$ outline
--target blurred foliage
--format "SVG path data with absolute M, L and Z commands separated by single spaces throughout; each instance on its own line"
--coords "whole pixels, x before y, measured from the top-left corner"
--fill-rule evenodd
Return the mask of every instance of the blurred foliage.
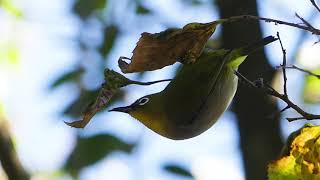
M 173 163 L 169 163 L 165 165 L 164 165 L 163 169 L 170 173 L 181 176 L 190 178 L 194 179 L 193 175 L 188 170 L 181 166 L 177 164 Z
M 80 35 L 76 41 L 81 50 L 84 54 L 92 50 L 98 53 L 102 56 L 101 63 L 106 64 L 108 60 L 108 57 L 121 33 L 119 24 L 115 22 L 112 18 L 114 12 L 110 12 L 108 7 L 110 1 L 106 0 L 75 0 L 72 9 L 73 13 L 80 19 L 84 26 L 90 25 L 89 19 L 98 21 L 102 25 L 101 34 L 103 39 L 101 45 L 93 49 L 90 46 L 90 38 L 83 38 L 85 30 L 80 29 Z M 133 144 L 127 143 L 116 137 L 110 134 L 98 134 L 91 137 L 78 137 L 74 149 L 68 158 L 64 166 L 64 170 L 76 177 L 83 168 L 94 164 L 100 160 L 106 157 L 115 151 L 119 151 L 129 153 L 135 145 Z M 99 94 L 99 89 L 93 90 L 89 90 L 83 87 L 82 77 L 85 73 L 85 69 L 87 69 L 83 63 L 79 62 L 79 65 L 75 69 L 60 76 L 51 84 L 50 88 L 53 89 L 58 87 L 66 83 L 72 83 L 76 84 L 80 92 L 77 98 L 64 110 L 63 114 L 74 117 L 79 117 L 87 106 L 88 108 L 88 103 L 92 102 Z M 130 2 L 135 4 L 134 13 L 141 15 L 147 15 L 152 12 L 144 6 L 139 0 Z M 122 99 L 124 94 L 123 90 L 119 90 L 113 97 L 105 108 Z M 103 73 L 104 68 L 97 68 L 96 70 L 98 74 Z M 79 61 L 86 61 L 85 57 L 80 57 Z M 103 15 L 108 14 L 108 17 Z
M 290 135 L 288 139 L 287 143 L 283 150 L 281 157 L 277 160 L 273 162 L 268 165 L 268 172 L 269 180 L 285 180 L 308 179 L 320 179 L 320 162 L 320 126 L 314 126 L 310 124 L 306 124 L 305 126 Z
M 138 4 L 136 8 L 136 12 L 137 14 L 146 15 L 151 13 L 151 11 L 143 5 L 142 4 Z
M 181 0 L 193 6 L 201 5 L 203 2 L 199 0 Z
M 9 42 L 0 45 L 0 64 L 6 64 L 11 66 L 15 66 L 18 65 L 20 56 L 20 52 L 18 48 L 15 43 L 11 42 Z
M 103 10 L 107 5 L 107 0 L 77 0 L 74 5 L 73 7 L 73 11 L 80 17 L 83 19 L 85 19 L 87 18 L 95 12 Z
M 131 152 L 135 145 L 127 143 L 116 137 L 112 135 L 108 134 L 100 134 L 90 137 L 79 137 L 77 143 L 74 148 L 72 152 L 68 158 L 63 168 L 72 175 L 76 176 L 82 168 L 92 165 L 96 163 L 113 152 L 115 151 L 119 151 L 127 153 Z
M 303 96 L 304 102 L 313 104 L 316 103 L 320 103 L 320 79 L 315 76 L 310 75 L 306 75 L 305 78 L 305 82 L 303 92 Z M 320 69 L 312 71 L 315 74 L 320 74 Z
M 13 4 L 12 0 L 1 0 L 0 3 L 0 7 L 1 7 L 15 17 L 19 18 L 23 17 L 23 14 L 21 10 Z
M 116 39 L 117 38 L 119 34 L 119 30 L 117 26 L 113 25 L 109 25 L 104 28 L 103 35 L 104 37 L 102 45 L 99 50 L 99 51 L 104 58 L 107 58 L 107 56 L 110 52 L 115 43 Z
M 51 84 L 50 88 L 53 89 L 65 83 L 75 81 L 73 82 L 77 82 L 79 81 L 81 77 L 84 72 L 84 69 L 80 67 L 80 68 L 75 69 L 74 71 L 68 72 L 61 76 L 57 79 Z

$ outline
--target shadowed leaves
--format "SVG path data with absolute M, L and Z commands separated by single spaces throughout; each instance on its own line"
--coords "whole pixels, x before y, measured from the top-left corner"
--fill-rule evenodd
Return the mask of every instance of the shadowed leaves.
M 74 82 L 79 80 L 84 72 L 84 69 L 82 68 L 78 68 L 74 71 L 73 71 L 66 73 L 65 74 L 61 76 L 57 79 L 50 85 L 50 89 L 56 88 L 57 87 L 65 83 L 70 82 Z
M 73 7 L 73 11 L 77 14 L 83 19 L 85 19 L 90 16 L 93 12 L 97 10 L 101 10 L 105 8 L 107 4 L 107 0 L 77 0 L 74 5 Z
M 193 175 L 187 170 L 179 165 L 175 164 L 167 164 L 162 168 L 165 170 L 168 172 L 169 172 L 176 175 L 192 178 L 193 180 Z
M 115 151 L 121 151 L 126 153 L 130 153 L 134 146 L 134 144 L 129 144 L 114 136 L 107 134 L 101 134 L 90 137 L 82 137 L 78 138 L 77 144 L 71 153 L 69 157 L 64 166 L 64 169 L 71 173 L 71 174 L 75 175 L 83 168 L 87 166 L 92 165 L 96 163 L 100 160 L 109 155 Z
M 103 43 L 99 50 L 100 53 L 106 58 L 109 53 L 114 45 L 115 42 L 117 37 L 118 37 L 119 31 L 117 27 L 112 25 L 110 26 L 105 27 L 103 34 L 104 34 L 104 38 Z

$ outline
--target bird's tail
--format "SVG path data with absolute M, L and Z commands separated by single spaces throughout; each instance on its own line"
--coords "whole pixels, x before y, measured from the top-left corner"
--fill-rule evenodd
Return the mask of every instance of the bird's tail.
M 256 42 L 250 44 L 244 47 L 243 48 L 241 51 L 243 54 L 243 55 L 247 55 L 251 53 L 252 53 L 260 48 L 265 46 L 266 45 L 275 41 L 279 39 L 272 36 L 268 36 Z

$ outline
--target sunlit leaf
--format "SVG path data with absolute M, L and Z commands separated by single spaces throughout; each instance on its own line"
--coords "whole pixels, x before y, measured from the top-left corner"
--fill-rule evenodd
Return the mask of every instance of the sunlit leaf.
M 82 112 L 82 117 L 80 120 L 72 122 L 64 122 L 68 125 L 75 128 L 84 128 L 90 121 L 95 114 L 103 109 L 108 105 L 110 105 L 110 101 L 112 97 L 116 95 L 119 92 L 120 88 L 131 84 L 144 85 L 148 85 L 164 81 L 169 81 L 167 80 L 148 82 L 144 83 L 144 82 L 133 81 L 118 73 L 112 70 L 106 69 L 105 72 L 105 81 L 106 81 L 98 91 L 87 93 L 79 98 L 71 107 L 73 109 L 67 109 L 72 112 L 71 110 L 75 111 L 78 113 L 83 108 L 78 107 L 83 105 L 83 103 L 90 102 L 91 102 Z
M 61 76 L 53 82 L 51 86 L 49 87 L 51 88 L 55 88 L 63 84 L 68 82 L 75 81 L 79 80 L 81 76 L 84 72 L 84 69 L 80 68 L 79 68 L 74 71 L 69 72 Z
M 320 126 L 314 126 L 310 124 L 306 124 L 306 125 L 297 131 L 291 134 L 289 138 L 281 156 L 277 161 L 271 162 L 268 166 L 268 174 L 269 180 L 280 180 L 313 179 L 320 179 L 320 155 Z
M 104 57 L 106 57 L 110 52 L 110 51 L 114 45 L 114 44 L 119 32 L 118 28 L 115 26 L 107 26 L 104 30 L 104 38 L 103 43 L 99 50 Z
M 87 137 L 82 137 L 78 139 L 77 143 L 72 152 L 65 163 L 64 168 L 66 170 L 72 174 L 76 174 L 83 168 L 96 163 L 111 153 L 115 151 L 119 151 L 127 153 L 130 153 L 134 146 L 134 144 L 129 144 L 114 136 L 109 134 L 100 134 L 95 136 Z
M 84 19 L 91 15 L 94 11 L 101 10 L 105 8 L 107 4 L 107 0 L 77 0 L 74 5 L 73 7 L 73 11 L 77 14 L 82 18 Z
M 176 175 L 180 175 L 181 176 L 193 178 L 193 175 L 187 170 L 179 165 L 175 164 L 168 164 L 163 167 L 163 168 L 167 171 Z
M 119 66 L 122 72 L 126 73 L 148 71 L 159 69 L 169 65 L 173 64 L 178 61 L 185 63 L 191 63 L 195 61 L 200 55 L 207 41 L 216 29 L 217 24 L 215 21 L 210 23 L 191 23 L 186 25 L 181 29 L 176 28 L 168 29 L 159 33 L 152 34 L 148 33 L 142 33 L 137 45 L 133 51 L 133 55 L 132 58 L 120 57 L 118 61 Z M 131 60 L 130 64 L 124 61 L 124 59 Z
M 314 76 L 308 75 L 306 75 L 305 79 L 305 83 L 303 91 L 303 96 L 304 102 L 309 103 L 320 103 L 320 79 Z M 320 69 L 318 70 L 313 71 L 313 73 L 318 74 L 320 74 Z

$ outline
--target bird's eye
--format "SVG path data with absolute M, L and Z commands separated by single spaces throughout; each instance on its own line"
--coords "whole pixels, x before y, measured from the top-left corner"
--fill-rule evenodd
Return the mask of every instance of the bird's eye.
M 139 105 L 143 105 L 147 103 L 149 100 L 149 98 L 145 97 L 139 100 Z

